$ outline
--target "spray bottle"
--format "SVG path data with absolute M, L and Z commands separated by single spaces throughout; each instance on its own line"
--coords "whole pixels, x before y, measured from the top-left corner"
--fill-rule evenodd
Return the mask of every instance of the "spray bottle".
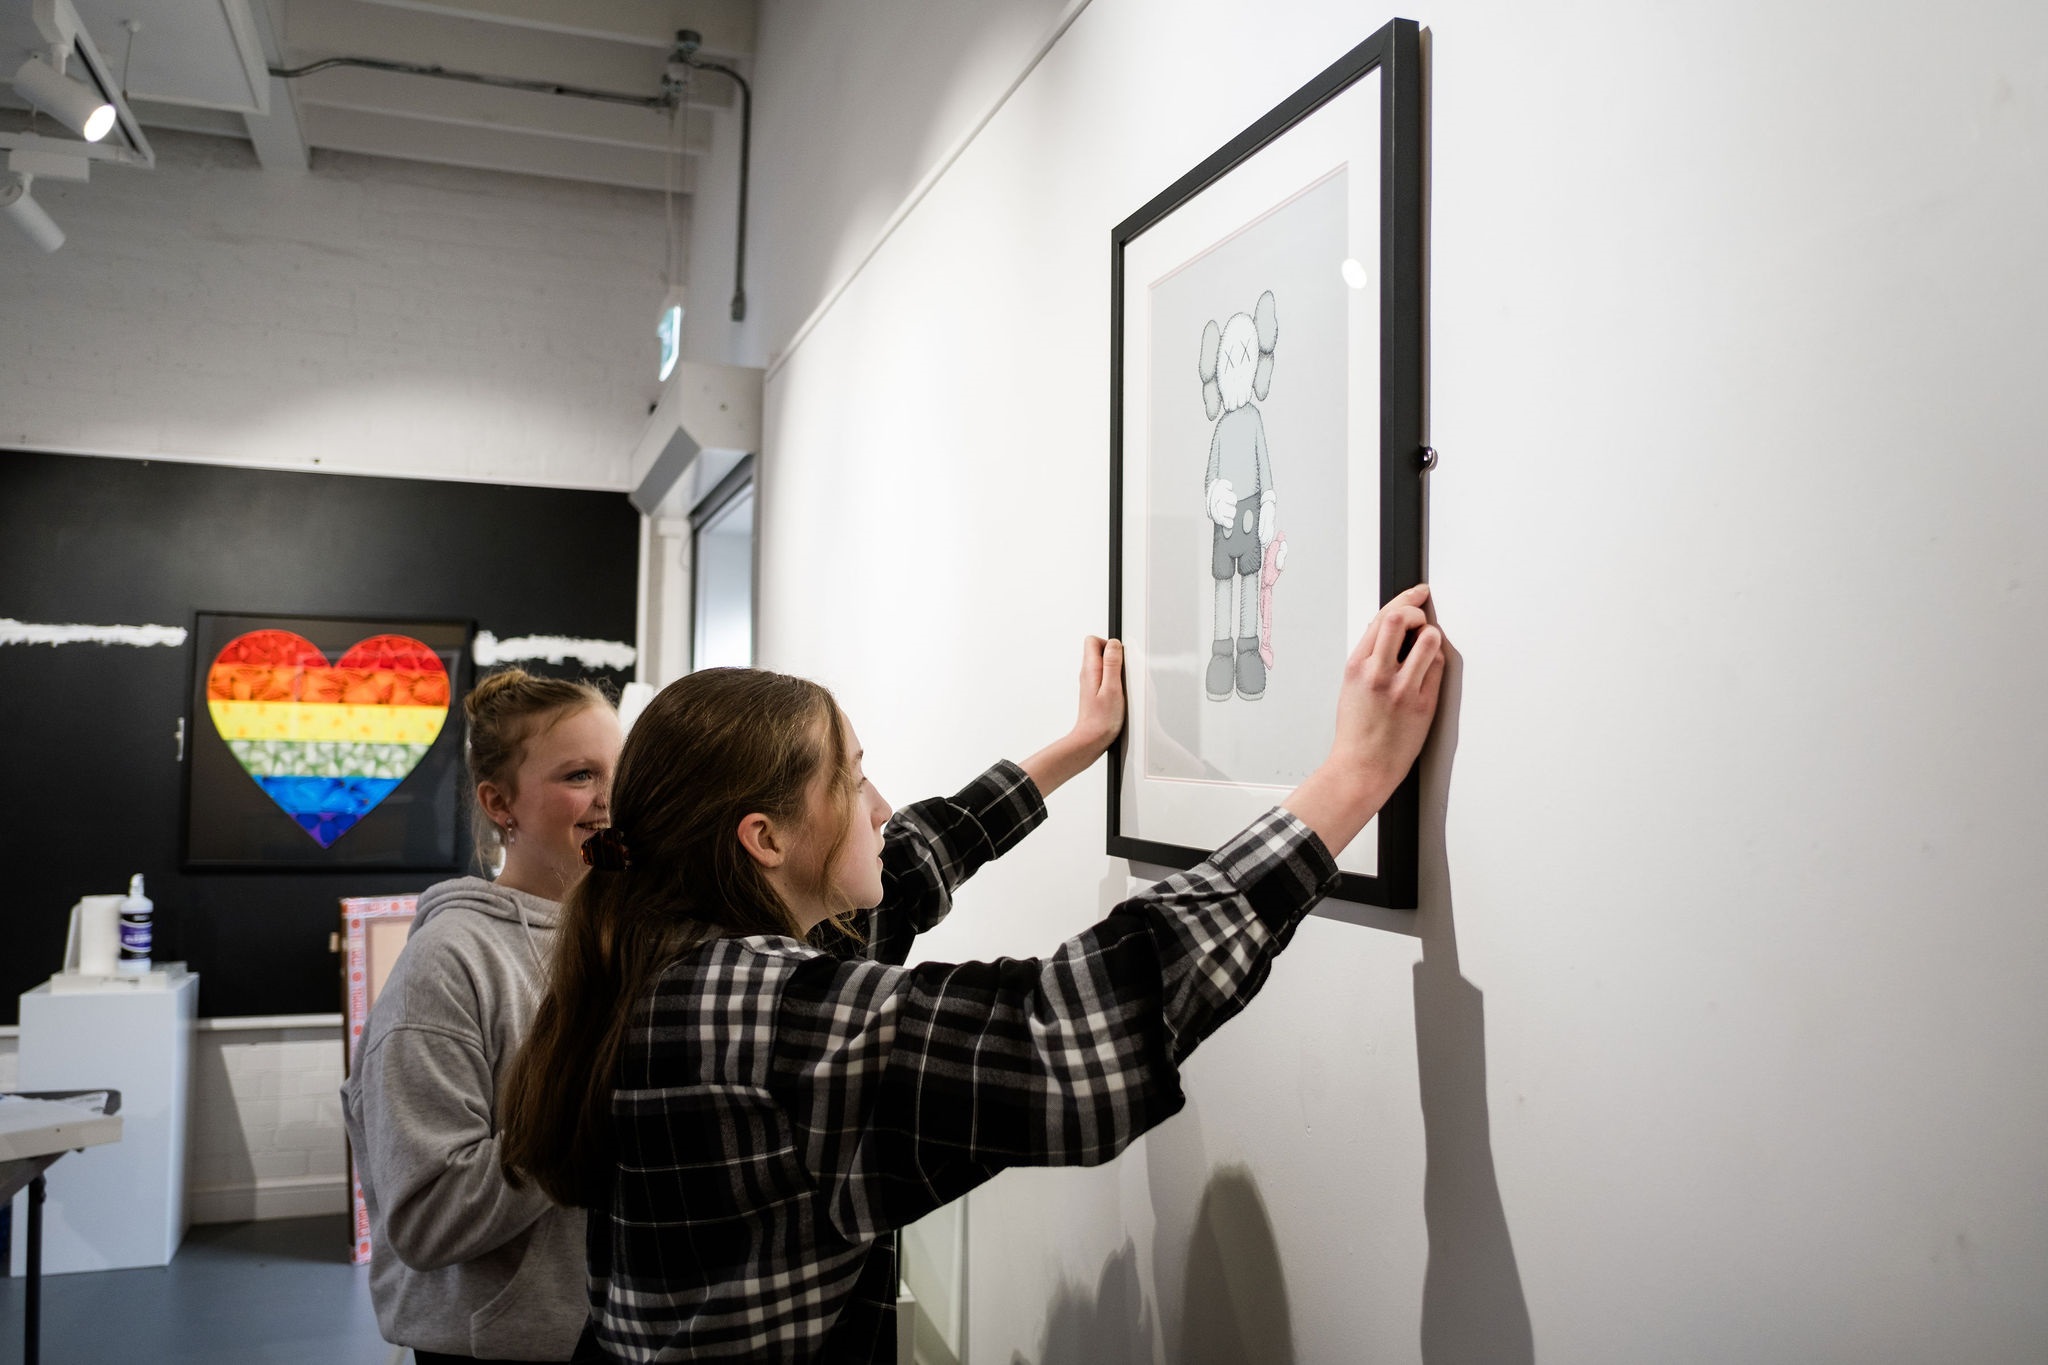
M 123 974 L 145 975 L 150 971 L 153 942 L 153 903 L 145 896 L 143 874 L 132 875 L 128 894 L 121 899 L 119 908 L 120 946 L 118 969 Z

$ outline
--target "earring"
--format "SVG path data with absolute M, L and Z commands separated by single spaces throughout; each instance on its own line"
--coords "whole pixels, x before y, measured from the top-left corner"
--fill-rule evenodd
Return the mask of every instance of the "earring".
M 502 827 L 502 843 L 508 847 L 516 842 L 516 827 L 509 823 Z

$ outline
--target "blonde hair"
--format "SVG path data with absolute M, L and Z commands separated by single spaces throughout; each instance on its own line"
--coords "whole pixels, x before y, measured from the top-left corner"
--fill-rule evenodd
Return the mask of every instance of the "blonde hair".
M 516 775 L 529 741 L 567 715 L 590 706 L 610 707 L 613 703 L 603 690 L 588 681 L 539 677 L 514 666 L 485 676 L 470 690 L 463 703 L 467 731 L 466 758 L 470 779 L 471 826 L 478 866 L 487 873 L 501 865 L 505 836 L 475 796 L 478 786 L 487 781 L 510 797 L 516 796 Z

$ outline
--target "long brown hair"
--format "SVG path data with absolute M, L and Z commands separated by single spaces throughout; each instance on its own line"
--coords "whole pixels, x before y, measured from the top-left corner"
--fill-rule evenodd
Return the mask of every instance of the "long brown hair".
M 546 991 L 527 1039 L 507 1075 L 499 1111 L 501 1164 L 514 1185 L 528 1177 L 559 1204 L 586 1207 L 602 1200 L 612 1168 L 610 1101 L 628 1028 L 662 970 L 688 950 L 718 936 L 804 935 L 797 919 L 736 835 L 742 818 L 756 812 L 792 828 L 802 823 L 812 782 L 824 771 L 841 812 L 853 795 L 844 721 L 828 690 L 808 680 L 760 670 L 719 667 L 692 674 L 664 688 L 635 722 L 624 746 L 610 800 L 611 820 L 631 859 L 625 871 L 592 870 L 564 901 Z M 828 849 L 817 873 L 821 880 L 835 850 Z

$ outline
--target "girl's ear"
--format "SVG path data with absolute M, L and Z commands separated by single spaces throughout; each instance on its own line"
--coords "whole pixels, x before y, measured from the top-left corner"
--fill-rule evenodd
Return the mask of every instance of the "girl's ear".
M 486 781 L 478 784 L 476 794 L 479 805 L 491 821 L 502 828 L 512 816 L 508 796 L 493 783 Z
M 772 822 L 765 814 L 753 813 L 742 818 L 737 830 L 737 837 L 749 855 L 762 867 L 771 869 L 779 867 L 787 860 L 788 852 L 786 844 Z

